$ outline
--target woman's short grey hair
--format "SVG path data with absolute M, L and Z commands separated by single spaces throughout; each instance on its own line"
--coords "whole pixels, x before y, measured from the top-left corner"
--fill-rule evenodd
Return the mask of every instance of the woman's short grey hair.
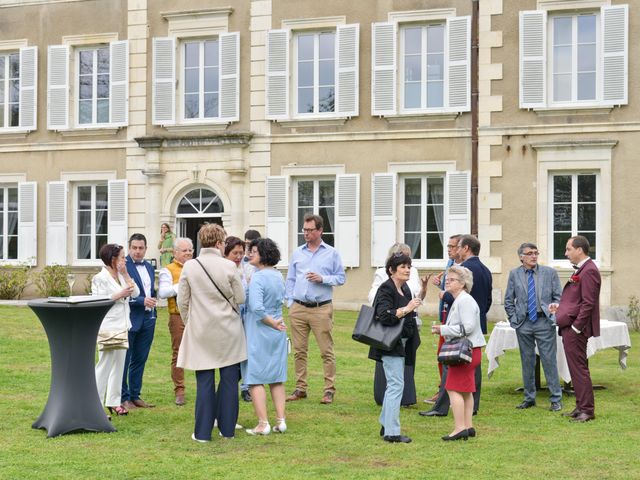
M 390 248 L 388 252 L 387 259 L 393 256 L 394 254 L 398 253 L 402 253 L 410 257 L 411 257 L 411 249 L 407 244 L 403 243 L 398 243 L 398 242 L 393 244 Z
M 447 275 L 452 273 L 457 275 L 463 283 L 465 291 L 470 292 L 473 286 L 473 274 L 468 268 L 461 266 L 453 265 L 448 269 Z

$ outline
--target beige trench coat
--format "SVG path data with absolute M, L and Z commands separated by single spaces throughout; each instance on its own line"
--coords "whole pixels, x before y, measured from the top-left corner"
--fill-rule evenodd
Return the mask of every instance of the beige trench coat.
M 179 282 L 177 302 L 185 326 L 176 366 L 192 370 L 207 370 L 220 368 L 239 363 L 247 359 L 245 332 L 240 316 L 234 312 L 230 304 L 220 294 L 195 259 L 185 262 Z M 244 303 L 245 295 L 238 270 L 233 262 L 222 257 L 220 251 L 214 248 L 202 248 L 198 258 L 220 289 L 239 312 L 238 304 Z

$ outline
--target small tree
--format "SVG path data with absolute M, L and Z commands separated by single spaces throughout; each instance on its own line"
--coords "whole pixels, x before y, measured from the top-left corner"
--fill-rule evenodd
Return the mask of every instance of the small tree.
M 640 301 L 637 296 L 633 295 L 629 298 L 629 302 L 627 314 L 632 329 L 636 331 L 640 331 Z
M 70 267 L 63 265 L 49 265 L 34 274 L 36 287 L 41 297 L 64 297 L 70 295 L 70 291 L 66 276 L 70 273 Z

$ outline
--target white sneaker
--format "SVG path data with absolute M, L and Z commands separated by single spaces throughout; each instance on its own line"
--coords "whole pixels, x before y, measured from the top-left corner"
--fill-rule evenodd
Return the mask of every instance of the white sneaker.
M 191 435 L 192 440 L 193 440 L 200 443 L 206 443 L 210 442 L 210 440 L 206 440 L 198 439 L 195 437 L 195 433 L 192 433 L 192 437 Z

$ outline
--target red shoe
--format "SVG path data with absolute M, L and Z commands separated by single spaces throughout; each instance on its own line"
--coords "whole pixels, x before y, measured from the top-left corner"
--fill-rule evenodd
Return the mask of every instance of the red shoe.
M 109 412 L 112 414 L 114 413 L 119 416 L 123 416 L 128 414 L 128 410 L 125 407 L 121 406 L 117 406 L 115 407 L 108 407 Z

